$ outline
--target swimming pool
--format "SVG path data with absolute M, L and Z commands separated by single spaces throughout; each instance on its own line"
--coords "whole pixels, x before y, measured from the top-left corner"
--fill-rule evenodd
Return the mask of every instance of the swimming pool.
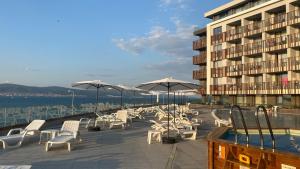
M 235 143 L 235 132 L 231 128 L 225 127 L 221 127 L 216 129 L 208 135 L 208 150 L 209 154 L 208 163 L 210 169 L 248 169 L 252 168 L 261 169 L 295 169 L 300 168 L 300 130 L 292 129 L 273 129 L 274 136 L 275 140 L 275 148 L 276 149 L 272 150 L 272 141 L 267 129 L 262 129 L 264 144 L 264 148 L 261 147 L 260 137 L 259 133 L 257 129 L 248 129 L 249 137 L 249 145 L 247 145 L 246 139 L 246 135 L 244 129 L 237 129 L 237 143 Z

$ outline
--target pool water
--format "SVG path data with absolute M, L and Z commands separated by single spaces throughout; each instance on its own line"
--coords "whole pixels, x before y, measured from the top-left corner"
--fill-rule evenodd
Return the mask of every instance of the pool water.
M 275 144 L 276 150 L 286 151 L 289 152 L 296 153 L 300 155 L 300 136 L 298 136 L 287 134 L 274 134 L 275 140 Z M 260 147 L 260 136 L 257 134 L 249 134 L 249 144 L 255 146 Z M 264 148 L 271 149 L 272 149 L 272 142 L 271 137 L 269 134 L 265 134 L 263 135 L 264 141 Z M 222 136 L 221 139 L 228 140 L 234 142 L 235 138 L 235 134 L 232 132 L 228 132 Z M 242 144 L 246 145 L 246 135 L 244 134 L 239 133 L 238 136 L 238 144 Z
M 276 114 L 269 114 L 269 118 L 271 123 L 272 128 L 285 128 L 300 129 L 300 115 L 285 114 L 281 114 L 280 112 Z M 243 110 L 243 114 L 248 128 L 257 128 L 254 110 Z M 230 115 L 229 114 L 229 109 L 219 109 L 216 114 L 216 115 L 222 119 L 228 120 Z M 239 114 L 236 112 L 235 114 L 234 112 L 234 117 L 238 128 L 242 128 L 241 118 Z M 265 118 L 263 114 L 259 114 L 259 119 L 262 128 L 267 128 L 266 122 Z

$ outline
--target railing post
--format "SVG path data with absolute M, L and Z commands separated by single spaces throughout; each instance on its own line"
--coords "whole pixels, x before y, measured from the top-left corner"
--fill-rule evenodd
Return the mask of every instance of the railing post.
M 8 125 L 7 124 L 7 109 L 5 107 L 4 112 L 4 126 Z

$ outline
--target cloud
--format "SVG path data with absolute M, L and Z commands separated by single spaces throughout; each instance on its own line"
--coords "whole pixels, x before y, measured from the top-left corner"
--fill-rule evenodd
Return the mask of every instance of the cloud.
M 192 78 L 192 72 L 194 68 L 192 65 L 192 63 L 191 59 L 185 58 L 181 59 L 172 60 L 156 64 L 152 64 L 148 65 L 145 66 L 145 69 L 152 71 L 158 72 L 163 76 L 173 76 L 173 77 L 182 79 L 187 80 L 191 80 Z
M 128 39 L 121 38 L 119 39 L 112 39 L 116 46 L 123 50 L 131 53 L 136 55 L 140 55 L 147 50 L 151 50 L 159 53 L 165 56 L 179 58 L 190 57 L 193 55 L 192 46 L 192 41 L 195 37 L 193 36 L 193 32 L 197 25 L 189 25 L 182 23 L 179 19 L 175 18 L 171 18 L 171 20 L 175 26 L 175 30 L 173 31 L 161 26 L 155 26 L 144 36 L 136 37 Z
M 115 75 L 111 73 L 86 73 L 85 76 L 88 77 L 92 78 L 107 77 L 111 77 Z
M 163 7 L 167 7 L 174 6 L 181 9 L 185 9 L 187 7 L 186 2 L 188 0 L 160 0 L 160 5 L 158 6 Z
M 28 67 L 25 67 L 24 71 L 25 69 L 25 72 L 40 72 L 42 70 L 40 69 Z

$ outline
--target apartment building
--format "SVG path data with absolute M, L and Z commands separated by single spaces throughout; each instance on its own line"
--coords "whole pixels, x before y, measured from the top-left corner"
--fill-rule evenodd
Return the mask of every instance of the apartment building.
M 199 38 L 197 40 L 193 42 L 193 49 L 195 52 L 196 50 L 198 54 L 194 56 L 193 57 L 193 63 L 194 65 L 198 65 L 198 70 L 194 70 L 193 73 L 193 78 L 194 80 L 198 80 L 200 83 L 200 87 L 199 91 L 202 96 L 204 96 L 206 95 L 207 73 L 206 65 L 207 61 L 207 49 L 206 51 L 207 45 L 206 28 L 201 28 L 203 29 L 196 30 L 193 34 Z
M 205 74 L 200 70 L 193 73 L 195 79 L 206 81 L 206 94 L 211 95 L 217 100 L 226 103 L 245 105 L 253 106 L 251 105 L 266 104 L 292 106 L 300 106 L 300 0 L 234 0 L 204 14 L 208 18 L 212 20 L 207 26 L 206 31 L 207 42 L 206 55 L 206 61 L 205 65 L 206 71 L 206 79 L 200 76 Z M 193 58 L 197 62 L 200 55 Z M 204 56 L 199 48 L 193 48 L 200 50 L 200 54 Z

